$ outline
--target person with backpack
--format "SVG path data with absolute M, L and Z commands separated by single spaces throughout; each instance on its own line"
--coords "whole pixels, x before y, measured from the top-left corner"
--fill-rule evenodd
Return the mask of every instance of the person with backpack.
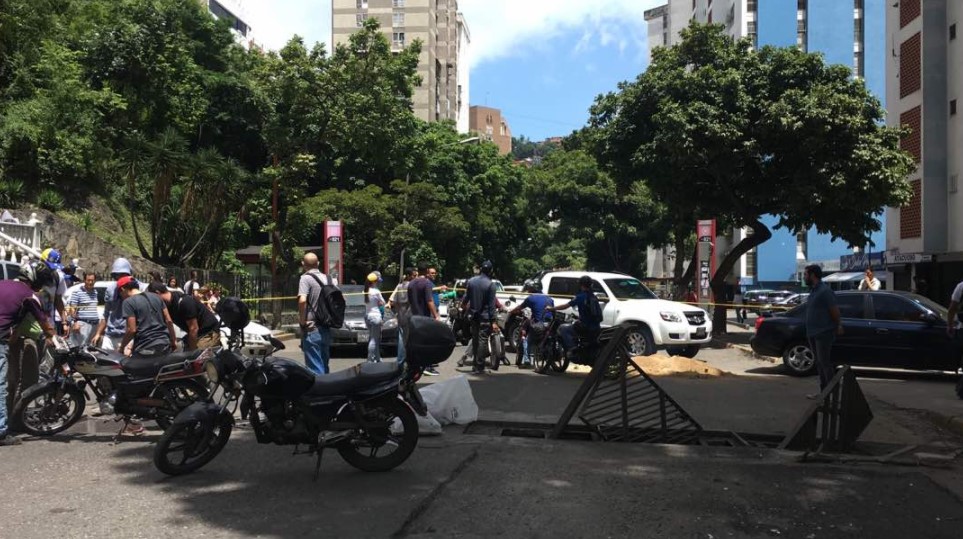
M 407 326 L 411 316 L 411 312 L 408 294 L 408 286 L 413 279 L 417 278 L 418 274 L 417 270 L 412 267 L 407 267 L 404 271 L 403 281 L 399 283 L 390 298 L 387 305 L 395 314 L 398 320 L 398 329 L 397 362 L 400 366 L 404 363 L 405 357 L 404 337 Z
M 468 281 L 462 305 L 466 308 L 471 325 L 471 335 L 474 348 L 472 374 L 483 374 L 488 343 L 492 332 L 498 330 L 496 315 L 496 290 L 491 277 L 493 270 L 493 264 L 487 260 L 480 265 L 480 273 Z
M 559 335 L 567 355 L 571 354 L 577 345 L 577 338 L 591 338 L 598 335 L 601 331 L 602 313 L 602 308 L 598 299 L 592 291 L 592 280 L 590 276 L 584 274 L 579 280 L 579 291 L 570 302 L 556 307 L 549 306 L 544 309 L 551 312 L 562 311 L 571 307 L 577 307 L 579 318 L 576 322 L 562 325 L 559 329 Z
M 300 277 L 298 291 L 298 302 L 299 322 L 302 334 L 301 346 L 305 356 L 305 365 L 316 374 L 329 374 L 329 369 L 331 338 L 330 328 L 339 327 L 343 324 L 345 304 L 343 296 L 333 278 L 322 273 L 319 269 L 319 260 L 315 253 L 305 253 L 302 262 L 304 272 Z

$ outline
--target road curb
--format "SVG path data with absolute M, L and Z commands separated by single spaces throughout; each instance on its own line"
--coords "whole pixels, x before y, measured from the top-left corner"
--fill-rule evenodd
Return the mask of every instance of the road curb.
M 759 355 L 752 350 L 751 346 L 733 343 L 718 339 L 716 338 L 714 342 L 719 344 L 728 349 L 732 349 L 737 350 L 753 358 L 754 359 L 774 364 L 778 362 L 777 359 L 772 357 Z

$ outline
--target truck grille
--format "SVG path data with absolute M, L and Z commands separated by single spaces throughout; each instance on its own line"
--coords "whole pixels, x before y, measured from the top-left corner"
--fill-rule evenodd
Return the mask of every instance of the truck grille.
M 685 312 L 684 314 L 686 318 L 690 325 L 701 325 L 705 323 L 705 313 L 701 312 Z

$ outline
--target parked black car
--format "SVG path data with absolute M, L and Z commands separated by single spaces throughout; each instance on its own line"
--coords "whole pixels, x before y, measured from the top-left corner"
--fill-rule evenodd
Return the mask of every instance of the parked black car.
M 743 302 L 749 311 L 758 314 L 776 302 L 784 300 L 796 294 L 787 290 L 758 289 L 747 291 L 744 295 Z
M 835 293 L 845 333 L 837 337 L 832 353 L 835 363 L 859 366 L 892 367 L 922 370 L 937 370 L 956 371 L 961 365 L 961 343 L 946 336 L 947 309 L 925 297 L 905 292 L 879 291 L 848 291 Z M 751 340 L 752 350 L 761 355 L 780 357 L 791 374 L 801 376 L 815 373 L 814 357 L 805 336 L 805 316 L 807 303 L 787 312 L 756 320 L 756 333 Z
M 360 285 L 344 285 L 340 288 L 345 297 L 346 305 L 344 324 L 342 328 L 332 328 L 331 333 L 333 347 L 356 347 L 367 346 L 369 335 L 365 320 L 366 307 L 364 300 L 364 287 Z M 397 349 L 398 332 L 396 316 L 390 311 L 385 311 L 384 324 L 382 330 L 382 349 L 383 353 Z

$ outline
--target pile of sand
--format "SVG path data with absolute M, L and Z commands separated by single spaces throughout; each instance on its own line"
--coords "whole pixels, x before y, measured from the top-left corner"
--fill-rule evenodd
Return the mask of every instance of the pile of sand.
M 652 355 L 648 356 L 637 356 L 632 359 L 650 376 L 676 376 L 698 378 L 705 378 L 727 376 L 731 374 L 711 366 L 704 361 L 678 356 Z

